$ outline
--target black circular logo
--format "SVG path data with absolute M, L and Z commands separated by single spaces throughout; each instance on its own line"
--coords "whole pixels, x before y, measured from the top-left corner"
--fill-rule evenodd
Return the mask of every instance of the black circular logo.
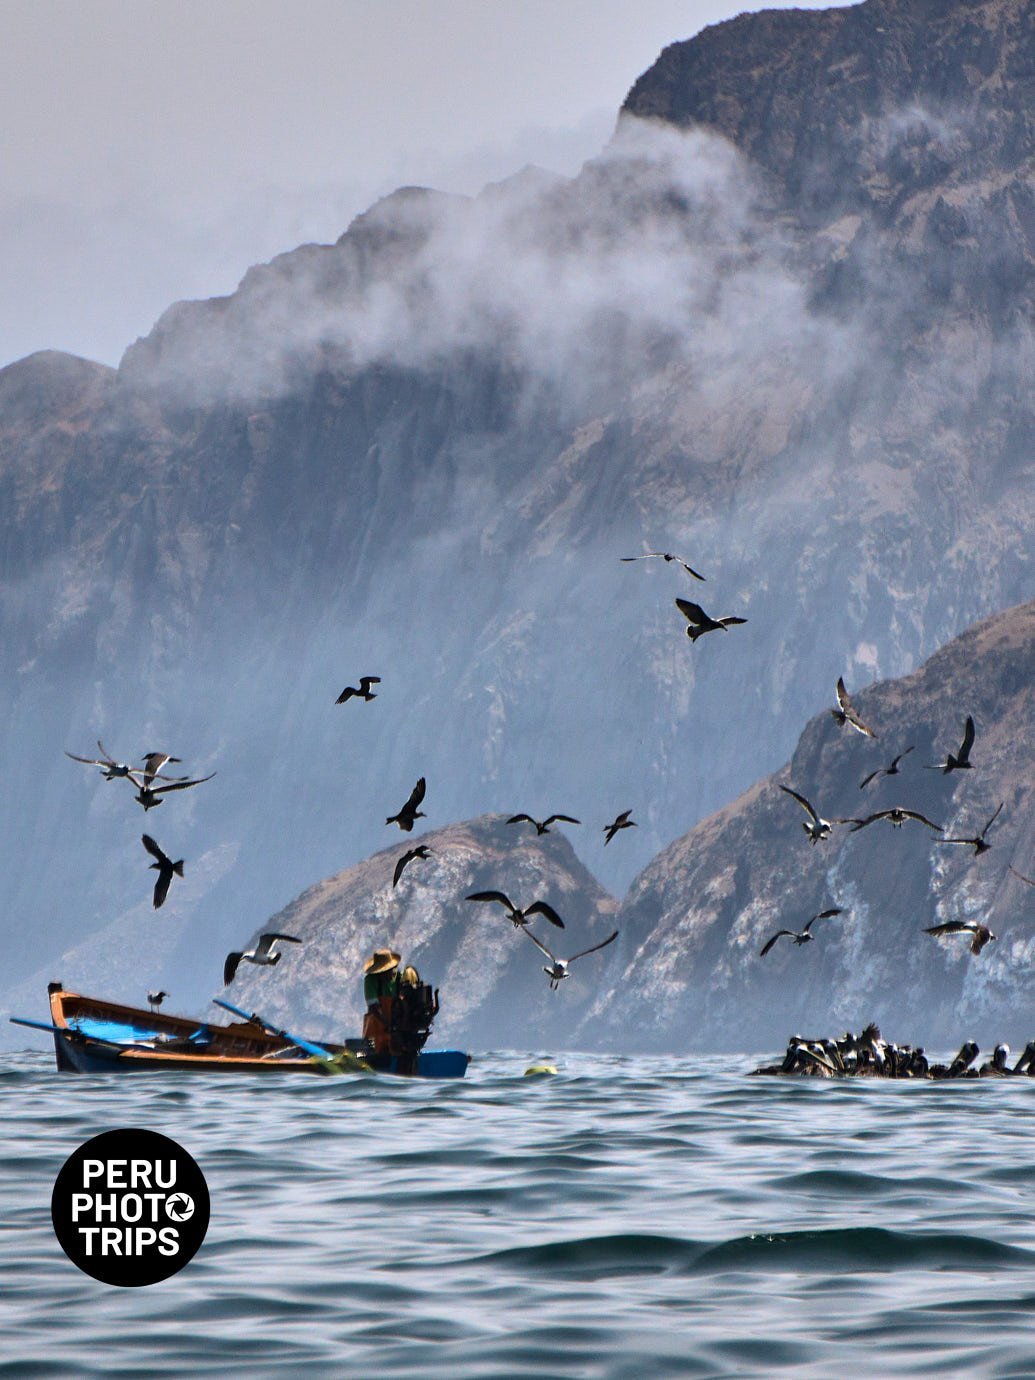
M 209 1222 L 210 1202 L 206 1181 L 195 1159 L 174 1140 L 150 1130 L 129 1128 L 106 1132 L 84 1143 L 70 1155 L 58 1173 L 52 1196 L 52 1218 L 56 1236 L 66 1254 L 80 1270 L 105 1283 L 128 1287 L 151 1285 L 172 1276 L 191 1260 L 204 1239 Z

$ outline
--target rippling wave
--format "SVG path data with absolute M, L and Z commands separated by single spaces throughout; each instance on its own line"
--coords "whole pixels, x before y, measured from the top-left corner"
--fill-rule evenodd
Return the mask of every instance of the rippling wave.
M 953 1087 L 747 1080 L 726 1061 L 569 1056 L 556 1078 L 524 1078 L 532 1054 L 481 1056 L 461 1084 L 354 1078 L 272 1085 L 264 1079 L 140 1074 L 131 1079 L 58 1076 L 43 1055 L 0 1059 L 0 1175 L 4 1204 L 0 1281 L 0 1377 L 292 1377 L 751 1376 L 1035 1376 L 1035 1234 L 1031 1218 L 1033 1087 L 1025 1080 Z M 148 1289 L 111 1289 L 79 1273 L 61 1253 L 50 1225 L 49 1200 L 56 1172 L 76 1145 L 106 1129 L 134 1125 L 162 1131 L 190 1149 L 210 1183 L 212 1214 L 207 1242 L 181 1274 Z

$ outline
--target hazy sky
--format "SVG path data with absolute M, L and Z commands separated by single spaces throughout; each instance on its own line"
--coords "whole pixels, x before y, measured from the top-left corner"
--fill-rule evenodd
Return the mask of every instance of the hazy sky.
M 667 43 L 690 37 L 705 25 L 763 5 L 715 0 L 285 0 L 0 0 L 0 366 L 40 348 L 59 348 L 113 363 L 173 300 L 231 292 L 248 266 L 307 240 L 331 241 L 376 197 L 406 182 L 470 193 L 533 162 L 569 175 L 601 148 L 628 88 Z M 797 8 L 825 8 L 821 0 L 797 0 Z

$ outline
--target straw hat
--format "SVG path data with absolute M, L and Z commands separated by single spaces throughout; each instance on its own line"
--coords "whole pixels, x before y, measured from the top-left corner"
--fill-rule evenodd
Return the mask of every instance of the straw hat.
M 400 961 L 401 955 L 388 949 L 379 949 L 374 951 L 373 956 L 365 961 L 363 969 L 364 974 L 375 975 L 388 972 L 397 967 Z

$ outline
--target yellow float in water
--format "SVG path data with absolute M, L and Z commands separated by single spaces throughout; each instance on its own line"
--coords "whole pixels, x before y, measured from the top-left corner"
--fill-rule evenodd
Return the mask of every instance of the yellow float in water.
M 525 1076 L 546 1076 L 557 1075 L 558 1070 L 555 1065 L 543 1063 L 533 1065 L 525 1070 Z

